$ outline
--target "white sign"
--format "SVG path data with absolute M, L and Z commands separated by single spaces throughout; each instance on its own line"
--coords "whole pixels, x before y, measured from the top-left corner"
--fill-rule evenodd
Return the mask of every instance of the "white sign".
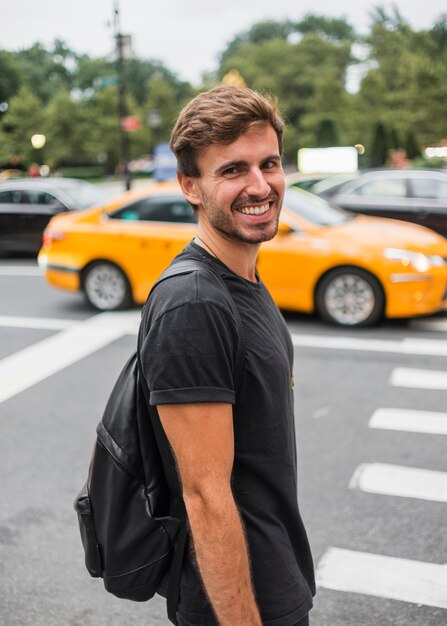
M 298 171 L 305 173 L 332 173 L 355 172 L 358 168 L 358 152 L 356 148 L 352 146 L 350 147 L 307 148 L 298 150 Z

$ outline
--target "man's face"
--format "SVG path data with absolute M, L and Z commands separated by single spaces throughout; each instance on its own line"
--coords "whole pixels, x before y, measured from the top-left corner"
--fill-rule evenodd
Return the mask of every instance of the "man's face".
M 192 196 L 187 194 L 188 200 L 198 206 L 200 223 L 207 223 L 221 236 L 227 240 L 255 244 L 272 239 L 276 235 L 285 186 L 276 133 L 271 126 L 257 126 L 249 130 L 229 145 L 215 144 L 205 149 L 196 160 L 201 176 L 191 180 Z

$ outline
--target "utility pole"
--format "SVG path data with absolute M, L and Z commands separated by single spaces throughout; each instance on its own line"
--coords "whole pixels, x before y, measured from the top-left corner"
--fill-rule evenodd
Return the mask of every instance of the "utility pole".
M 129 159 L 129 141 L 127 133 L 123 126 L 123 121 L 127 114 L 127 109 L 125 97 L 126 93 L 126 88 L 124 62 L 124 44 L 126 37 L 122 34 L 120 29 L 118 0 L 114 1 L 114 34 L 116 45 L 116 66 L 118 78 L 118 108 L 120 131 L 120 162 L 125 183 L 125 189 L 129 190 L 131 186 L 131 176 L 128 165 Z

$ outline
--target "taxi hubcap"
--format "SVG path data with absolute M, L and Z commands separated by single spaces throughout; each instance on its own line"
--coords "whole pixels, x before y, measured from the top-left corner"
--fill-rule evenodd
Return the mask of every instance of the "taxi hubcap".
M 85 290 L 89 300 L 97 308 L 103 310 L 111 310 L 119 307 L 125 298 L 126 292 L 126 286 L 124 277 L 118 269 L 108 264 L 96 266 L 90 270 L 86 278 L 85 285 Z
M 347 325 L 353 325 L 361 323 L 367 320 L 373 311 L 375 304 L 375 296 L 371 285 L 365 280 L 359 276 L 352 274 L 346 274 L 336 277 L 329 285 L 325 294 L 325 303 L 327 311 L 336 322 Z

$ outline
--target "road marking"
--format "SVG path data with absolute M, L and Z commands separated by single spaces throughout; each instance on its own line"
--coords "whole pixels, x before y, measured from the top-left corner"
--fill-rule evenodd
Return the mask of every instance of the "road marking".
M 369 595 L 401 601 L 442 608 L 447 608 L 447 565 L 430 563 L 330 547 L 319 562 L 316 573 L 317 585 L 331 590 Z
M 0 316 L 0 326 L 9 327 L 24 328 L 40 330 L 46 329 L 51 330 L 62 330 L 75 325 L 80 322 L 76 320 L 43 318 L 27 317 Z
M 356 469 L 349 484 L 350 489 L 358 489 L 370 493 L 420 499 L 441 502 L 447 502 L 447 472 L 443 472 L 417 468 L 377 463 L 363 463 Z
M 337 350 L 376 352 L 391 353 L 426 356 L 447 356 L 447 341 L 406 338 L 400 341 L 372 339 L 363 339 L 345 336 L 340 337 L 315 335 L 306 335 L 292 334 L 292 341 L 295 347 L 304 347 Z
M 447 435 L 447 413 L 388 408 L 380 408 L 374 412 L 369 422 L 369 428 L 392 430 L 421 433 Z
M 43 271 L 40 267 L 4 266 L 0 266 L 0 276 L 22 276 L 24 277 L 35 276 L 43 277 Z
M 447 390 L 447 373 L 443 371 L 417 369 L 413 368 L 397 368 L 393 370 L 390 381 L 391 385 L 399 387 L 405 387 L 422 389 Z
M 0 361 L 0 402 L 4 401 L 100 349 L 122 336 L 130 332 L 134 335 L 136 318 L 134 313 L 105 313 L 97 315 L 84 322 L 74 324 L 67 329 L 55 335 L 30 346 Z

